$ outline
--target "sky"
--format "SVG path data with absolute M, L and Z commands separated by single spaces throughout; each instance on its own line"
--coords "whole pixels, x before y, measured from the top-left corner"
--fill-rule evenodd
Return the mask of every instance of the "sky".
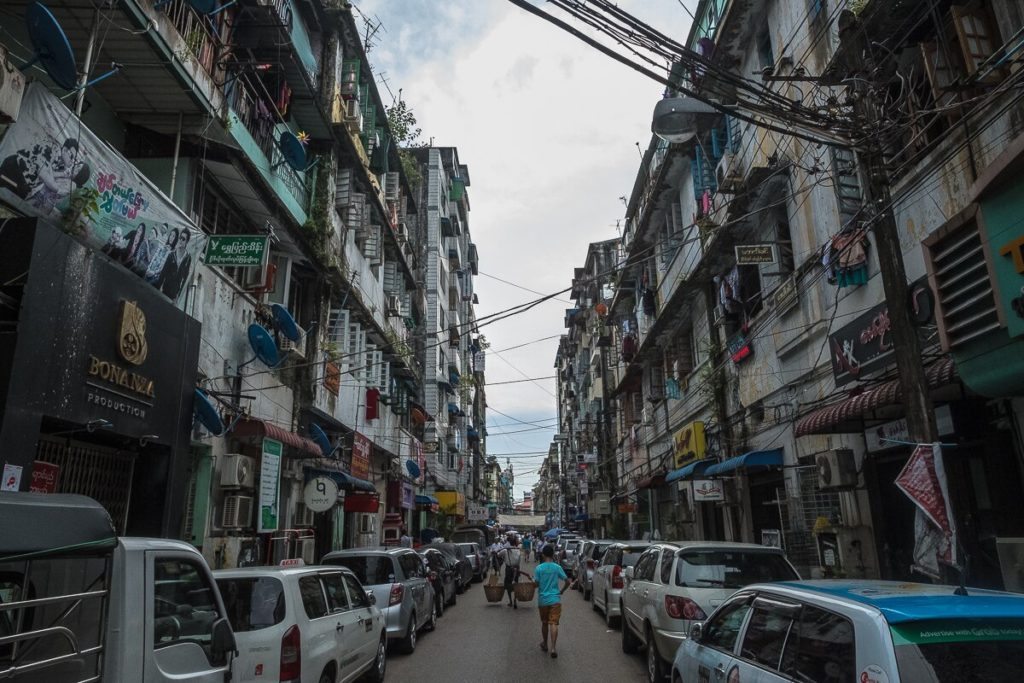
M 583 267 L 588 243 L 615 237 L 637 172 L 642 152 L 650 142 L 650 116 L 663 86 L 604 55 L 563 31 L 503 0 L 355 0 L 357 11 L 379 27 L 368 51 L 385 104 L 400 94 L 417 118 L 424 142 L 457 147 L 461 162 L 469 168 L 470 234 L 478 249 L 480 274 L 475 280 L 478 318 L 539 298 L 534 292 L 549 294 L 570 287 L 574 267 Z M 490 344 L 487 360 L 488 454 L 511 461 L 515 478 L 514 494 L 517 500 L 537 482 L 537 472 L 556 430 L 554 360 L 566 310 L 573 305 L 565 294 L 530 311 L 480 329 Z M 682 42 L 689 31 L 690 16 L 678 0 L 619 0 L 618 6 Z M 534 2 L 550 14 L 572 20 L 549 3 Z M 532 382 L 497 383 L 543 377 Z M 691 11 L 697 0 L 686 0 Z

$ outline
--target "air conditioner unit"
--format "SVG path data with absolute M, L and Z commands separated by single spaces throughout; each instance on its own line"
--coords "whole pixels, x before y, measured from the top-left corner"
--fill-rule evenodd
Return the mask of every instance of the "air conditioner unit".
M 315 538 L 310 537 L 306 538 L 301 538 L 296 541 L 296 556 L 301 558 L 308 565 L 315 564 L 315 551 L 316 549 Z
M 852 449 L 835 449 L 818 455 L 815 460 L 818 471 L 818 485 L 820 489 L 829 490 L 852 488 L 857 487 L 858 479 L 855 459 Z
M 718 191 L 725 194 L 735 194 L 741 192 L 744 184 L 743 178 L 738 169 L 735 156 L 730 153 L 726 153 L 719 162 L 716 171 L 716 175 Z
M 293 527 L 311 527 L 314 523 L 314 511 L 309 508 L 303 503 L 299 502 L 296 507 L 296 513 L 293 522 Z
M 256 469 L 254 458 L 239 454 L 227 454 L 222 457 L 220 483 L 223 488 L 254 488 Z
M 221 526 L 224 528 L 244 528 L 249 526 L 252 515 L 253 501 L 252 496 L 234 495 L 224 497 L 222 512 L 222 522 Z
M 401 300 L 399 296 L 395 295 L 389 295 L 387 298 L 387 314 L 390 316 L 401 316 Z
M 346 101 L 345 106 L 345 122 L 350 132 L 354 134 L 359 133 L 362 127 L 362 113 L 358 99 L 351 99 Z
M 388 201 L 397 201 L 400 193 L 400 174 L 397 172 L 388 172 L 385 177 L 386 182 L 385 189 L 385 195 Z
M 279 349 L 282 354 L 290 354 L 294 357 L 302 359 L 306 359 L 306 347 L 307 337 L 303 332 L 298 342 L 285 338 L 281 340 Z

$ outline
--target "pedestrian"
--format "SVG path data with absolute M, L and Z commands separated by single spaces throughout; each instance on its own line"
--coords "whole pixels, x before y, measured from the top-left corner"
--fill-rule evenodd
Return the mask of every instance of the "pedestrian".
M 554 550 L 552 546 L 546 544 L 542 550 L 542 561 L 535 570 L 534 575 L 535 582 L 538 587 L 538 596 L 539 614 L 541 622 L 542 641 L 540 647 L 542 651 L 549 651 L 548 641 L 550 632 L 550 654 L 551 658 L 557 658 L 557 646 L 558 629 L 561 612 L 561 595 L 570 587 L 574 585 L 576 581 L 570 581 L 559 564 L 554 562 Z M 564 585 L 559 590 L 558 580 L 566 581 Z
M 404 525 L 401 529 L 400 546 L 403 547 L 407 547 L 411 548 L 413 545 L 412 538 L 408 533 L 407 529 Z
M 529 562 L 531 558 L 531 554 L 530 556 L 532 541 L 530 535 L 527 534 L 523 539 L 522 545 L 522 549 L 525 561 Z
M 508 596 L 508 606 L 517 609 L 517 600 L 514 593 L 514 585 L 517 581 L 521 572 L 520 568 L 522 556 L 517 539 L 513 538 L 507 547 L 503 548 L 499 553 L 505 568 L 504 573 L 504 589 Z
M 498 574 L 500 567 L 500 559 L 498 554 L 501 549 L 501 545 L 496 538 L 489 548 L 488 560 L 491 568 L 496 576 Z

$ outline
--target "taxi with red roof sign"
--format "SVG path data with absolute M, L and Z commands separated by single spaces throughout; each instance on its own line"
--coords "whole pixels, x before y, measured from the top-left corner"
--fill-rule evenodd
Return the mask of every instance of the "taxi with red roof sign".
M 779 683 L 793 681 L 813 683 L 947 683 L 967 681 L 1024 681 L 1024 595 L 955 586 L 879 581 L 825 580 L 749 585 L 722 604 L 703 624 L 693 625 L 689 638 L 679 647 L 672 668 L 672 683 Z

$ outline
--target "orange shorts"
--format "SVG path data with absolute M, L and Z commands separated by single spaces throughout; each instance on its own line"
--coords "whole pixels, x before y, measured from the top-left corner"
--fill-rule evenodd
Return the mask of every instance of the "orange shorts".
M 561 603 L 557 603 L 553 605 L 541 606 L 539 608 L 540 619 L 542 623 L 546 623 L 550 625 L 558 625 L 559 623 L 562 607 Z

